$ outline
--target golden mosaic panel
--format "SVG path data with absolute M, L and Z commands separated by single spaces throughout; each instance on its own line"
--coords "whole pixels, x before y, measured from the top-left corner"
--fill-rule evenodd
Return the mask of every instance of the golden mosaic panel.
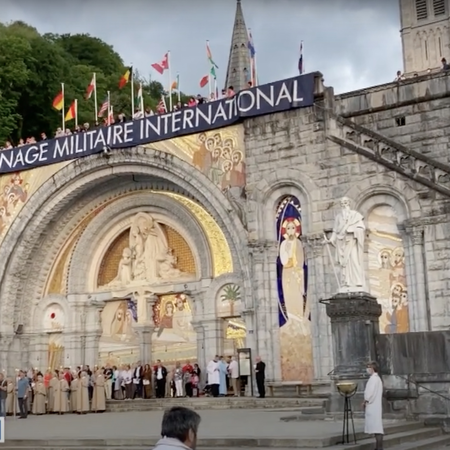
M 168 192 L 160 192 L 161 194 L 169 196 L 185 206 L 192 212 L 205 232 L 212 252 L 213 268 L 214 276 L 217 277 L 224 274 L 233 272 L 233 263 L 230 248 L 223 232 L 212 216 L 201 206 L 193 201 L 179 194 Z
M 107 251 L 101 263 L 98 278 L 98 286 L 103 286 L 111 282 L 117 276 L 117 272 L 124 248 L 129 247 L 129 228 L 118 236 Z M 184 272 L 194 274 L 196 273 L 195 260 L 190 247 L 181 235 L 177 231 L 165 224 L 160 224 L 167 238 L 169 248 L 173 249 L 173 253 L 177 260 L 177 268 Z

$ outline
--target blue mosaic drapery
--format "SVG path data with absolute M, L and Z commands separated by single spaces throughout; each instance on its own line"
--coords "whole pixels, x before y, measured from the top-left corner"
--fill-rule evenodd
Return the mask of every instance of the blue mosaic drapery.
M 297 219 L 301 224 L 301 206 L 299 201 L 296 197 L 290 196 L 282 200 L 277 211 L 276 222 L 276 227 L 278 246 L 278 248 L 285 239 L 281 231 L 282 226 L 285 220 L 292 220 Z M 286 324 L 287 318 L 285 302 L 282 281 L 282 277 L 283 267 L 278 253 L 276 266 L 277 274 L 277 278 L 279 321 L 279 326 L 281 327 Z M 303 304 L 303 308 L 305 311 L 307 297 L 308 275 L 306 254 L 303 267 L 304 275 L 304 293 L 303 297 L 298 299 Z

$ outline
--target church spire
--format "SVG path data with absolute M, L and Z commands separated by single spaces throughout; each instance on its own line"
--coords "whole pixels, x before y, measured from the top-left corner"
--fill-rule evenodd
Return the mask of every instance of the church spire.
M 225 89 L 232 86 L 236 92 L 247 87 L 248 80 L 251 80 L 251 66 L 248 45 L 248 33 L 245 22 L 241 4 L 241 0 L 237 0 L 237 5 L 232 37 L 226 78 Z

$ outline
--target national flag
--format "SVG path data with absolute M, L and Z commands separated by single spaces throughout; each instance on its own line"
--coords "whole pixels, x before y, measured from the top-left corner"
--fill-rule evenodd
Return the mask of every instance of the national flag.
M 171 90 L 178 90 L 179 88 L 179 75 L 177 75 L 175 82 L 174 80 L 171 86 Z
M 121 78 L 119 82 L 119 89 L 122 89 L 129 81 L 131 77 L 132 73 L 132 67 L 129 67 Z
M 215 79 L 217 79 L 215 68 L 216 67 L 212 66 L 210 72 L 211 76 Z
M 94 73 L 91 81 L 87 88 L 85 96 L 86 99 L 90 99 L 96 87 L 96 74 Z
M 102 104 L 98 114 L 98 117 L 102 117 L 105 112 L 109 109 L 109 99 L 107 96 L 106 98 Z
M 151 67 L 155 69 L 158 73 L 163 74 L 165 70 L 169 69 L 169 53 L 166 53 L 162 61 L 161 62 L 152 64 Z
M 142 83 L 139 84 L 139 89 L 138 89 L 136 98 L 135 100 L 137 105 L 138 105 L 140 109 L 143 102 L 143 94 Z
M 56 110 L 60 111 L 63 109 L 64 105 L 64 94 L 62 89 L 54 99 L 53 102 L 53 106 Z
M 165 100 L 164 96 L 162 96 L 160 101 L 157 106 L 157 111 L 159 114 L 163 114 L 167 112 L 167 109 Z
M 250 30 L 249 29 L 248 36 L 248 43 L 247 45 L 249 50 L 250 56 L 252 59 L 255 57 L 256 53 L 255 47 L 253 41 L 252 35 Z
M 77 114 L 77 104 L 76 100 L 74 100 L 68 110 L 65 117 L 65 122 L 75 119 Z
M 303 42 L 301 42 L 300 47 L 300 54 L 299 58 L 298 65 L 299 74 L 302 75 L 303 73 Z
M 109 124 L 115 123 L 114 122 L 114 113 L 113 106 L 111 106 L 108 117 L 107 122 Z
M 219 68 L 212 58 L 212 54 L 209 46 L 209 42 L 207 41 L 206 45 L 207 57 L 211 65 L 218 69 Z
M 200 83 L 200 87 L 202 88 L 206 86 L 208 84 L 209 80 L 209 74 L 201 78 Z

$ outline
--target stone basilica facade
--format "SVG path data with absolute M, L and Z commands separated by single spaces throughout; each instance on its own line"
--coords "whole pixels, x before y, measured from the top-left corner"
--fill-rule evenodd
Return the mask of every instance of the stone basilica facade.
M 448 137 L 450 77 L 443 72 L 336 96 L 316 74 L 315 106 L 247 120 L 239 125 L 111 153 L 108 158 L 96 155 L 1 177 L 0 236 L 0 330 L 2 345 L 0 367 L 10 371 L 20 367 L 51 367 L 162 360 L 168 365 L 187 358 L 204 366 L 214 354 L 233 354 L 240 348 L 249 348 L 266 361 L 269 380 L 326 380 L 334 364 L 329 320 L 320 299 L 333 295 L 337 289 L 333 268 L 323 241 L 331 229 L 340 198 L 346 195 L 365 219 L 366 233 L 364 253 L 369 292 L 381 303 L 380 332 L 395 333 L 448 329 L 450 311 L 445 295 L 450 282 L 450 170 Z M 249 60 L 241 45 L 245 28 L 241 6 L 238 2 L 228 78 L 239 88 L 239 75 Z

